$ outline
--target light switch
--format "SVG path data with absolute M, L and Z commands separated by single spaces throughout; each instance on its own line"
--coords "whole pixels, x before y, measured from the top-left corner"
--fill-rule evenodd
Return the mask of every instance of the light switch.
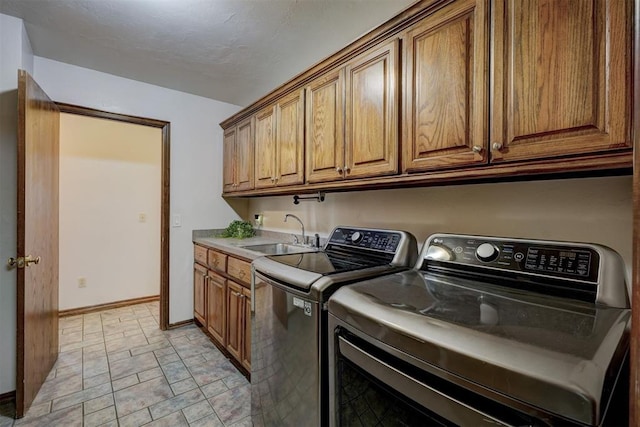
M 138 218 L 140 223 L 142 223 L 146 222 L 147 218 L 147 217 L 146 213 L 139 213 Z
M 181 215 L 179 214 L 174 214 L 173 217 L 173 227 L 181 227 Z

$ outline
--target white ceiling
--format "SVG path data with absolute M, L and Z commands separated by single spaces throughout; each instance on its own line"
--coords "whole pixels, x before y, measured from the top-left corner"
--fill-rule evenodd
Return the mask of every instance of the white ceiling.
M 328 56 L 412 4 L 416 0 L 0 0 L 0 13 L 23 18 L 35 55 L 244 106 L 254 101 L 309 67 Z

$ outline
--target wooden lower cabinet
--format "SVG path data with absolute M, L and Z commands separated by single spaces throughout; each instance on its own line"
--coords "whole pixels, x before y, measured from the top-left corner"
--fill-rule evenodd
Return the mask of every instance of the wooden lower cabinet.
M 248 369 L 250 369 L 250 338 L 251 334 L 250 317 L 250 291 L 242 286 L 232 281 L 228 281 L 227 292 L 227 309 L 228 329 L 227 350 Z
M 241 363 L 246 369 L 250 371 L 251 367 L 251 293 L 250 289 L 243 288 L 242 292 L 243 296 L 244 314 L 243 339 Z
M 227 282 L 225 278 L 209 270 L 207 284 L 207 329 L 212 336 L 221 344 L 226 346 L 226 296 Z
M 211 337 L 245 368 L 250 372 L 251 340 L 251 293 L 249 287 L 251 272 L 251 265 L 249 261 L 237 258 L 216 250 L 194 245 L 194 318 L 204 327 Z
M 207 272 L 206 268 L 198 264 L 194 264 L 194 318 L 204 326 L 206 326 L 206 292 Z

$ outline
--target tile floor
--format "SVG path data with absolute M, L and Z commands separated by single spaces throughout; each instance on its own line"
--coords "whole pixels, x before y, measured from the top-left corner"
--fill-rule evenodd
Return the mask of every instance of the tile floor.
M 250 409 L 250 392 L 248 382 L 198 328 L 193 325 L 167 331 L 158 330 L 158 303 L 148 303 L 82 315 L 61 318 L 59 323 L 60 349 L 58 360 L 25 417 L 14 421 L 11 416 L 13 408 L 0 406 L 0 427 L 21 426 L 86 426 L 124 427 L 135 426 L 251 426 Z

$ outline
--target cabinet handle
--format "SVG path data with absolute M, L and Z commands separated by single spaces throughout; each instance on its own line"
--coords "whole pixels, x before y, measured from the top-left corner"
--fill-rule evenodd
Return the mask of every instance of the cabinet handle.
M 350 169 L 351 171 L 350 167 L 346 166 L 345 166 L 344 170 L 346 174 L 350 173 Z
M 503 148 L 503 144 L 498 142 L 494 142 L 492 145 L 493 152 L 494 151 L 499 151 Z
M 336 172 L 340 174 L 342 174 L 343 171 L 341 167 L 337 166 L 339 167 L 336 167 Z
M 245 272 L 244 270 L 240 270 L 239 273 L 239 277 L 242 278 L 244 277 L 246 273 Z
M 274 183 L 278 184 L 277 183 L 279 179 L 277 176 L 274 180 Z
M 271 177 L 272 184 L 273 183 L 275 183 L 275 179 L 276 181 L 275 177 Z
M 472 151 L 476 153 L 481 153 L 483 149 L 481 146 L 475 145 L 472 147 Z
M 233 295 L 237 297 L 241 297 L 242 296 L 241 293 L 235 291 L 231 291 Z

